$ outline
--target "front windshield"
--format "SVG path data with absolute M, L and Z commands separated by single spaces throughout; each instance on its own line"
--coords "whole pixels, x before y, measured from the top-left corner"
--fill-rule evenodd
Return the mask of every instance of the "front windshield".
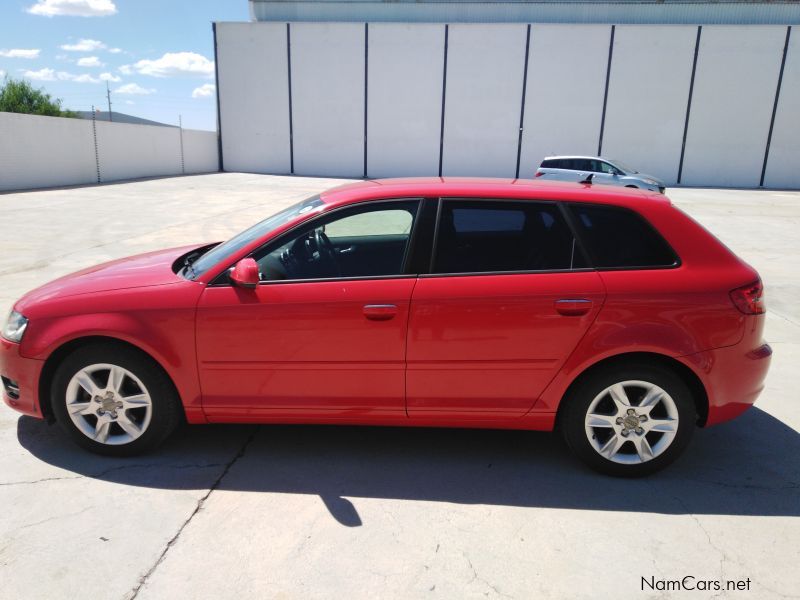
M 612 159 L 607 162 L 609 162 L 623 172 L 629 174 L 634 174 L 639 172 L 631 168 L 624 163 L 613 159 Z
M 201 256 L 191 266 L 191 279 L 195 279 L 218 263 L 229 259 L 240 250 L 254 241 L 266 235 L 270 232 L 284 225 L 298 216 L 309 212 L 323 205 L 322 199 L 317 195 L 291 206 L 268 218 L 256 224 L 223 243 L 218 245 Z

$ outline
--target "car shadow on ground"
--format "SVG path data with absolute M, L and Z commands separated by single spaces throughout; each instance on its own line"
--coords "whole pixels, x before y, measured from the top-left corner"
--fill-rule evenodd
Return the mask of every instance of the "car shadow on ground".
M 344 525 L 357 526 L 362 522 L 348 498 L 378 498 L 472 504 L 672 514 L 713 514 L 773 516 L 800 516 L 800 434 L 769 414 L 755 408 L 733 422 L 697 432 L 683 457 L 666 470 L 645 479 L 627 480 L 604 477 L 585 468 L 570 455 L 556 434 L 535 432 L 359 427 L 283 426 L 187 426 L 154 454 L 130 459 L 110 459 L 89 454 L 74 446 L 58 428 L 24 416 L 18 420 L 18 439 L 36 458 L 57 467 L 86 477 L 126 485 L 173 489 L 199 489 L 209 487 L 208 469 L 214 469 L 217 489 L 240 491 L 319 495 L 334 518 Z

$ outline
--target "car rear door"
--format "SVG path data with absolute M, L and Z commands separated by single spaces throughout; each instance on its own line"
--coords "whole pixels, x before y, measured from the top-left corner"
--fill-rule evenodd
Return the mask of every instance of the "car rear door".
M 439 213 L 431 273 L 420 277 L 413 291 L 408 334 L 406 389 L 408 413 L 410 417 L 491 419 L 519 416 L 529 411 L 539 396 L 577 344 L 599 312 L 605 296 L 603 283 L 596 272 L 588 268 L 584 255 L 556 203 L 494 199 L 442 199 Z
M 405 274 L 406 255 L 420 200 L 377 201 L 325 214 L 254 253 L 262 281 L 253 291 L 231 286 L 226 277 L 205 289 L 197 309 L 197 350 L 204 410 L 211 421 L 305 419 L 326 420 L 392 417 L 405 418 L 405 357 L 409 304 L 417 275 Z

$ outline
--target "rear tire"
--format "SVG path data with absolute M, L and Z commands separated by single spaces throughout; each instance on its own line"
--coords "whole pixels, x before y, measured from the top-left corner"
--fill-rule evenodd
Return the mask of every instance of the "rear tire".
M 590 374 L 578 382 L 564 399 L 559 424 L 563 436 L 570 449 L 591 468 L 608 475 L 622 477 L 639 477 L 651 474 L 667 466 L 681 454 L 691 439 L 697 418 L 695 406 L 690 389 L 677 374 L 665 367 L 643 363 L 630 363 L 617 365 Z
M 65 358 L 55 371 L 51 392 L 51 408 L 60 426 L 78 445 L 94 453 L 110 456 L 133 456 L 153 450 L 169 436 L 181 420 L 180 400 L 170 379 L 152 359 L 133 348 L 111 343 L 101 343 L 79 348 Z

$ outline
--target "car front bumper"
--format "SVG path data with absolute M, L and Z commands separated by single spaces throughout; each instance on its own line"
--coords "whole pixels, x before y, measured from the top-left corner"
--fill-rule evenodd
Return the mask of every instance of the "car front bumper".
M 40 374 L 45 362 L 20 356 L 20 345 L 0 338 L 0 375 L 2 379 L 2 391 L 3 401 L 11 408 L 26 415 L 38 418 L 44 418 L 38 400 Z

